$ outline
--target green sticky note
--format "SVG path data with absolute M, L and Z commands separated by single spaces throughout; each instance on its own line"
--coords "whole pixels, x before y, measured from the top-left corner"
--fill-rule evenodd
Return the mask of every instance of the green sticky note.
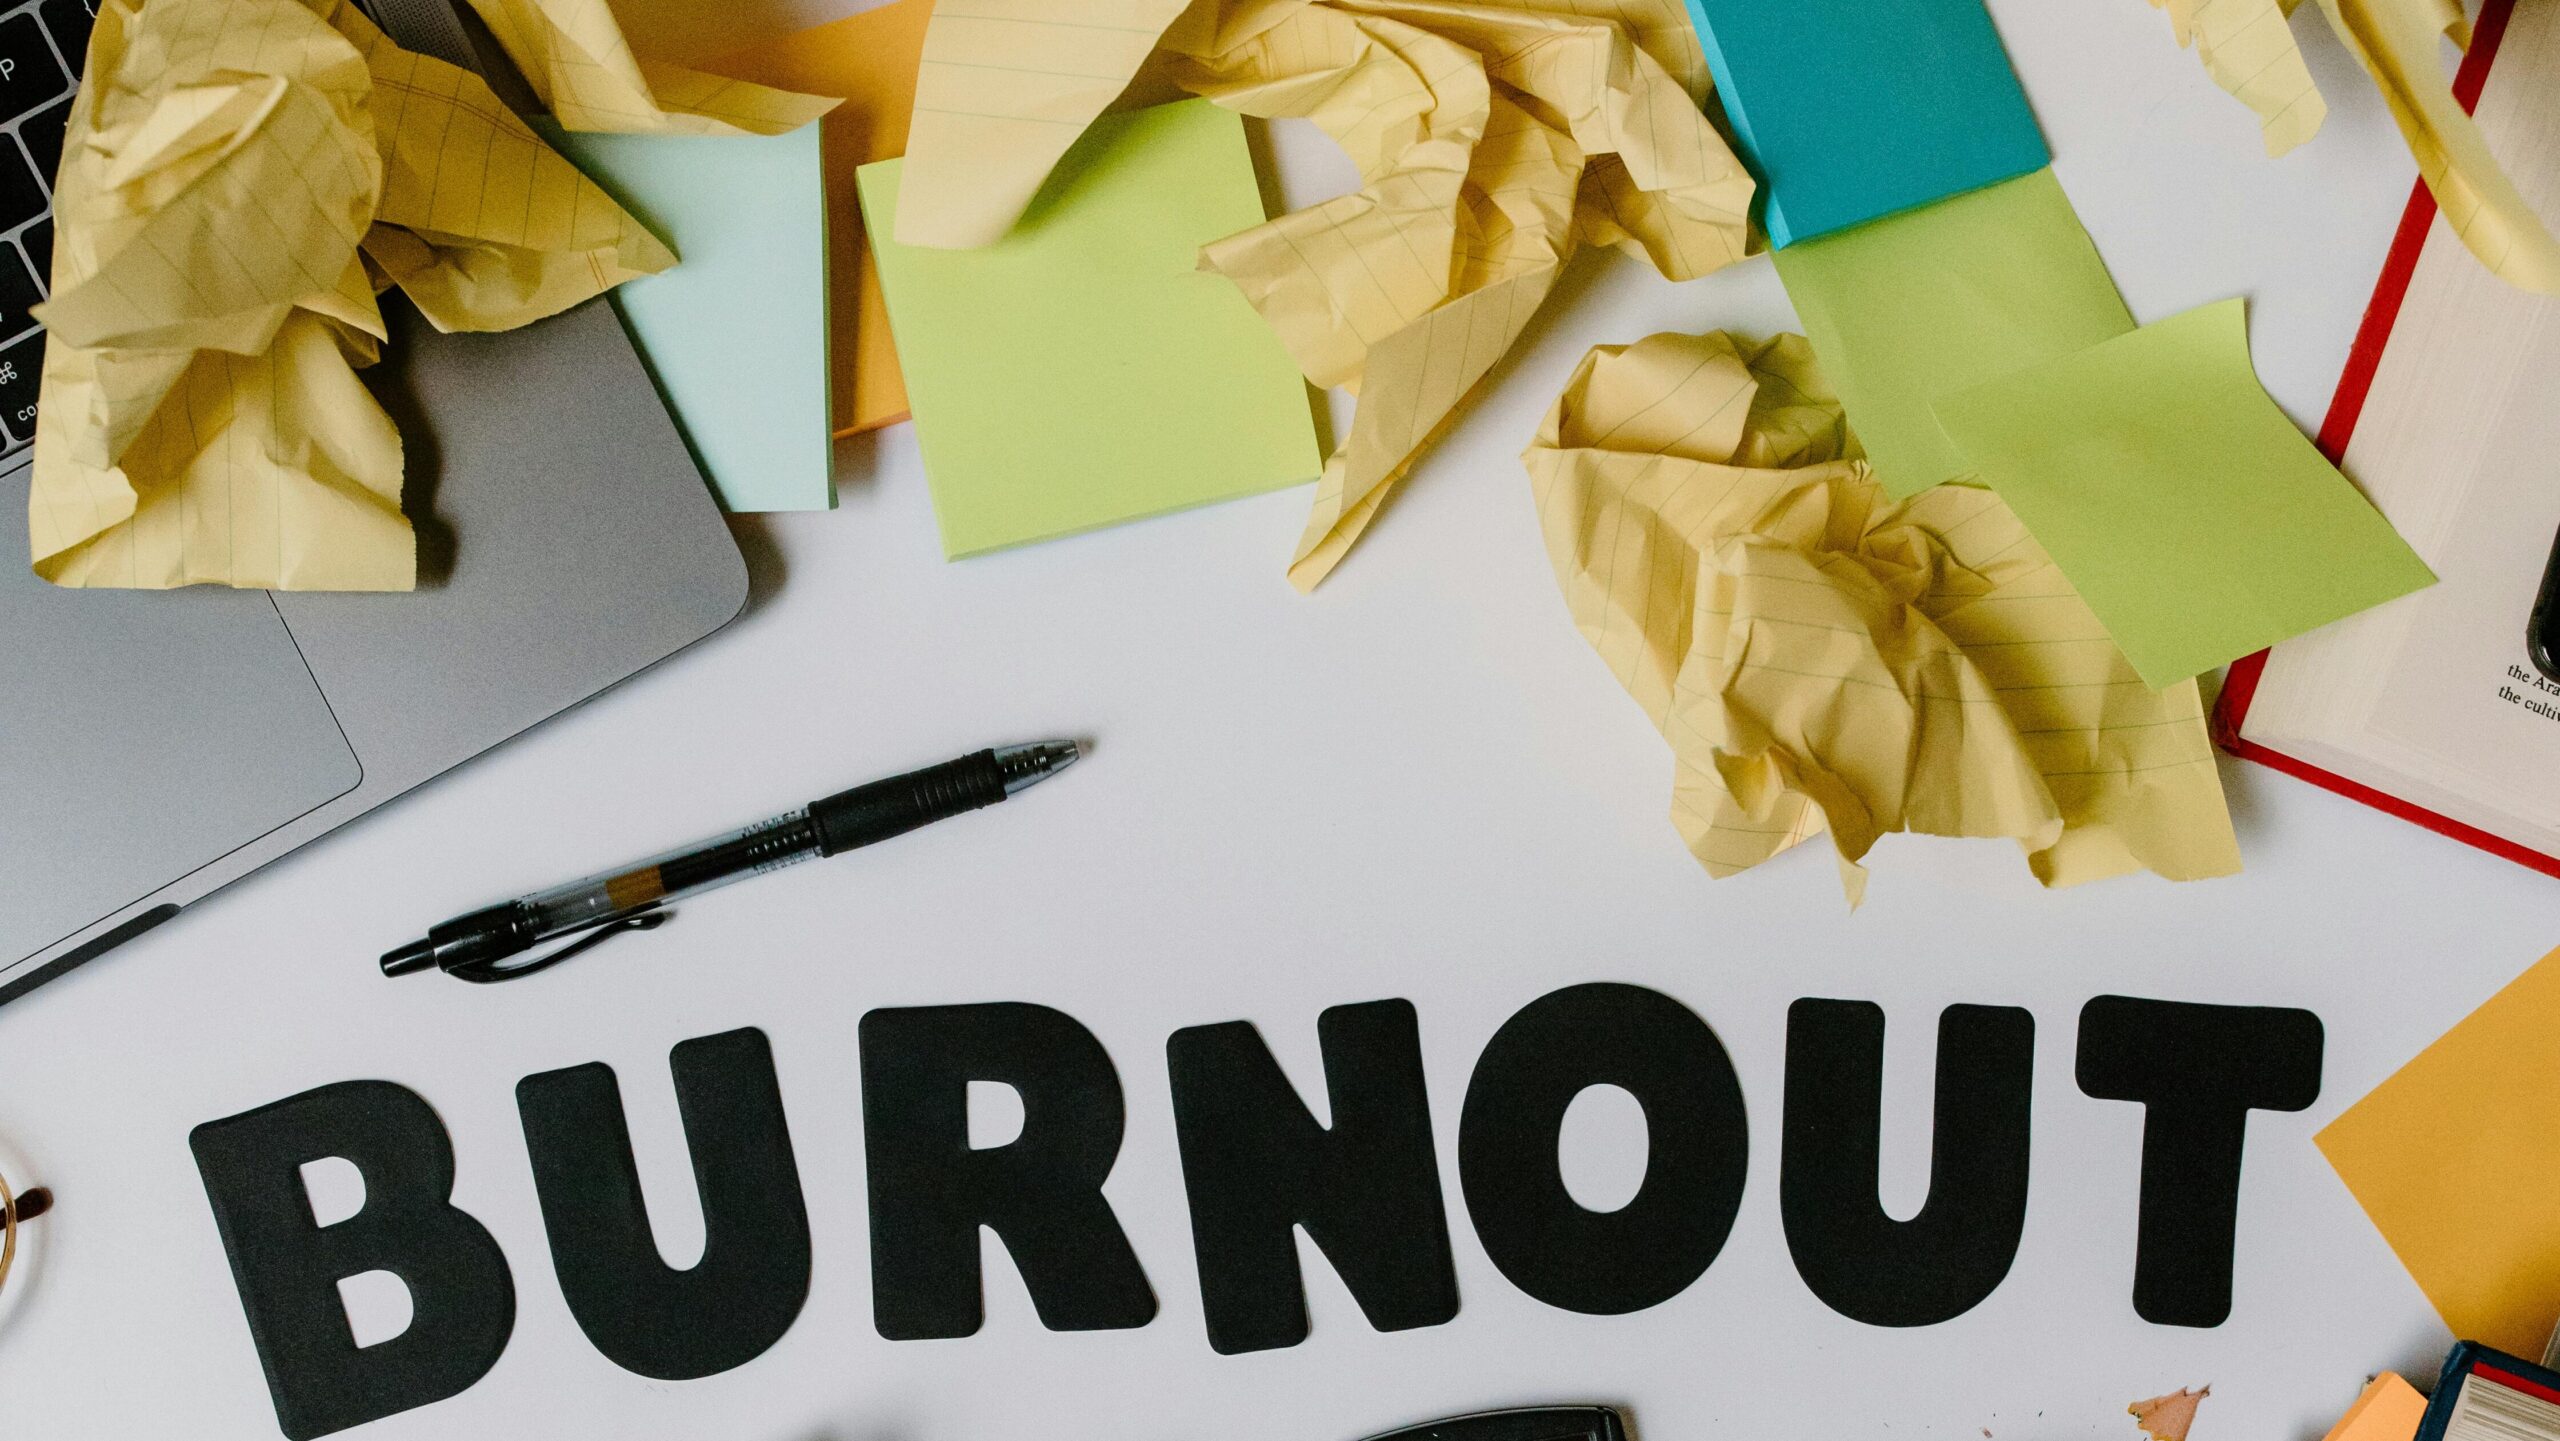
M 2198 309 L 2070 356 L 2023 369 L 1940 402 L 1936 413 L 1984 480 L 2007 501 L 2101 620 L 2142 679 L 2157 689 L 2431 584 L 2434 576 L 2384 519 L 2268 398 L 2251 368 L 2243 301 L 2233 300 Z
M 1012 233 L 982 250 L 933 250 L 894 241 L 901 160 L 873 162 L 856 175 L 947 557 L 958 558 L 1306 482 L 1322 470 L 1309 389 L 1278 339 L 1227 279 L 1196 269 L 1201 245 L 1262 223 L 1266 216 L 1240 117 L 1202 99 L 1114 115 L 1096 123 L 1068 152 Z
M 819 126 L 812 124 L 779 136 L 708 137 L 567 133 L 545 122 L 544 136 L 678 253 L 680 264 L 664 273 L 628 281 L 612 297 L 696 458 L 731 512 L 823 510 L 834 506 L 826 201 Z
M 1773 258 L 1816 353 L 1887 493 L 1898 499 L 1967 474 L 1970 468 L 1951 443 L 1932 408 L 1936 400 L 2028 366 L 2081 351 L 2134 329 L 2133 320 L 2055 176 L 2047 169 L 1890 218 L 1778 250 Z

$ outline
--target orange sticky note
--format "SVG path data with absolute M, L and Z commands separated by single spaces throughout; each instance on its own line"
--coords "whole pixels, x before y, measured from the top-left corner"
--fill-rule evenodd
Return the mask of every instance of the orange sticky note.
M 2560 951 L 2538 962 L 2318 1134 L 2319 1146 L 2454 1335 L 2514 1354 L 2539 1357 L 2560 1313 L 2560 1128 L 2548 1123 L 2560 1110 Z
M 891 335 L 881 284 L 862 230 L 854 173 L 863 164 L 904 155 L 932 0 L 897 0 L 886 5 L 740 51 L 704 67 L 717 73 L 793 91 L 842 98 L 845 102 L 819 122 L 830 211 L 834 402 L 839 437 L 908 419 L 909 404 Z
M 2323 1441 L 2413 1441 L 2426 1411 L 2427 1399 L 2399 1375 L 2387 1372 L 2375 1377 L 2334 1427 L 2327 1434 Z

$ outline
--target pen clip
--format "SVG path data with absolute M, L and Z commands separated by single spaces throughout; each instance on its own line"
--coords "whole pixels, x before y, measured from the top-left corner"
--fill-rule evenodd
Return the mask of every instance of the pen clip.
M 551 950 L 519 959 L 477 961 L 448 969 L 447 974 L 474 984 L 491 984 L 518 979 L 557 965 L 623 933 L 653 930 L 671 919 L 674 912 L 654 907 L 608 921 Z

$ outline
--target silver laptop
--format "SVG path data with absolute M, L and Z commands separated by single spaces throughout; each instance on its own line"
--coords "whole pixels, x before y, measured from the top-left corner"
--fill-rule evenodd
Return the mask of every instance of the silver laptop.
M 700 471 L 607 300 L 509 334 L 442 336 L 389 295 L 393 342 L 367 381 L 399 424 L 408 451 L 405 508 L 419 533 L 420 589 L 405 595 L 54 589 L 29 570 L 24 526 L 41 335 L 28 317 L 50 257 L 49 191 L 90 20 L 87 0 L 27 0 L 0 16 L 0 328 L 0 946 L 0 1003 L 169 919 L 191 902 L 719 629 L 744 607 L 747 571 Z M 491 70 L 447 0 L 377 0 L 368 7 L 407 48 Z

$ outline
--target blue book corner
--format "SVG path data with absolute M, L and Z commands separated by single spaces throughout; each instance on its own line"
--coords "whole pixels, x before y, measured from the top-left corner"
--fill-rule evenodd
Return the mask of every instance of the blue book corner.
M 1775 248 L 1827 234 L 2033 172 L 2050 163 L 2050 153 L 1982 0 L 1686 0 L 1736 138 L 1764 186 L 1763 224 Z

